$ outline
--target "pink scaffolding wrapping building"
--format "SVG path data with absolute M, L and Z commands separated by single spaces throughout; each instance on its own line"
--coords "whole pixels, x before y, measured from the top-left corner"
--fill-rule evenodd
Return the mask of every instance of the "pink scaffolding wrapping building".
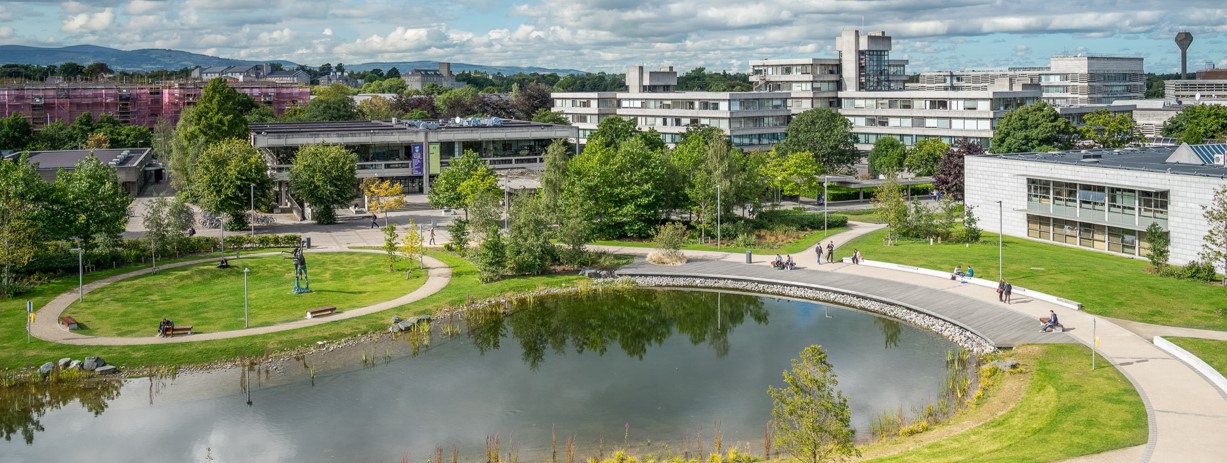
M 12 114 L 26 115 L 35 127 L 40 129 L 52 121 L 59 120 L 70 123 L 85 112 L 96 116 L 105 113 L 110 114 L 123 123 L 144 126 L 152 128 L 159 118 L 165 118 L 175 124 L 185 108 L 195 105 L 202 93 L 205 82 L 180 82 L 151 85 L 106 83 L 19 84 L 0 87 L 0 116 L 6 117 Z M 270 106 L 279 116 L 292 107 L 305 104 L 310 100 L 310 89 L 296 85 L 267 82 L 228 82 L 233 89 L 251 97 L 258 103 Z

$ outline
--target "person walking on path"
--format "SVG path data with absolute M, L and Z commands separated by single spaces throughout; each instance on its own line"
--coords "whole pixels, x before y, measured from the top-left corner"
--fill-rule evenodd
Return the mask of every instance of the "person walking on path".
M 862 259 L 859 249 L 854 249 L 854 251 L 852 257 L 852 261 L 854 265 L 859 265 L 859 264 Z
M 996 291 L 1000 302 L 1005 302 L 1004 295 L 1005 287 L 1005 283 L 1004 279 L 1000 279 Z
M 815 248 L 817 264 L 820 266 L 822 264 L 823 258 L 823 249 L 821 243 L 819 243 Z
M 1012 286 L 1007 280 L 1004 284 L 1004 292 L 1003 290 L 1004 298 L 1004 302 L 1008 304 L 1012 303 L 1011 302 Z
M 433 227 L 430 229 L 429 236 L 429 240 L 428 244 L 431 245 L 435 245 L 435 230 Z
M 832 240 L 828 242 L 826 249 L 827 255 L 827 259 L 828 263 L 834 263 L 834 251 L 835 247 Z
M 376 228 L 377 226 L 377 215 L 373 213 L 371 215 L 371 221 L 370 228 Z

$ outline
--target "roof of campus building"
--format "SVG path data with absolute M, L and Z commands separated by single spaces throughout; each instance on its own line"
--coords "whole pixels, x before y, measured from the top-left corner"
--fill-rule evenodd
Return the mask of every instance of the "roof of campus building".
M 127 153 L 122 162 L 113 165 L 116 167 L 131 167 L 138 166 L 146 158 L 151 148 L 132 148 L 128 149 L 104 149 L 82 150 L 46 151 L 29 151 L 29 163 L 37 164 L 39 169 L 72 169 L 79 161 L 92 154 L 104 163 L 109 164 L 121 157 L 125 153 Z
M 263 135 L 272 134 L 339 133 L 348 133 L 386 131 L 455 130 L 480 130 L 540 127 L 552 127 L 549 124 L 509 119 L 487 118 L 466 118 L 458 123 L 453 119 L 443 120 L 417 121 L 397 120 L 395 124 L 391 121 L 384 120 L 370 121 L 306 122 L 282 122 L 250 125 L 251 132 Z M 433 129 L 426 127 L 417 127 L 426 123 L 434 124 Z M 493 119 L 498 119 L 496 125 Z
M 989 155 L 1000 159 L 1114 169 L 1139 171 L 1162 172 L 1173 174 L 1218 177 L 1227 177 L 1227 168 L 1221 165 L 1176 163 L 1167 161 L 1181 146 L 1153 146 L 1133 148 L 1077 150 L 1050 152 L 1017 153 Z M 1191 149 L 1200 150 L 1209 145 L 1188 145 Z

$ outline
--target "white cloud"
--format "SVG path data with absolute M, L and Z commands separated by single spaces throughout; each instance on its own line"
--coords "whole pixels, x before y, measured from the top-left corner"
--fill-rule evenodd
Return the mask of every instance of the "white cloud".
M 1030 49 L 1027 45 L 1019 44 L 1014 47 L 1014 55 L 1020 57 L 1024 57 L 1030 53 Z
M 102 11 L 94 13 L 81 13 L 70 17 L 64 21 L 60 31 L 72 34 L 94 32 L 103 30 L 111 26 L 115 20 L 114 10 L 111 8 L 107 8 Z
M 13 28 L 8 26 L 0 26 L 0 39 L 7 39 L 12 37 L 14 33 Z
M 140 15 L 157 11 L 168 7 L 167 2 L 152 0 L 133 0 L 126 6 L 124 10 L 127 14 L 134 15 Z
M 325 28 L 322 33 L 324 36 L 328 36 L 330 37 L 334 35 L 333 29 L 329 28 Z

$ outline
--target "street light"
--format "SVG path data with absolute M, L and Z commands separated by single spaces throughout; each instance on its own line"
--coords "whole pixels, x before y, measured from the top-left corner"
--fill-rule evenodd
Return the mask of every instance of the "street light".
M 248 276 L 250 272 L 250 269 L 245 267 L 244 270 L 244 308 L 245 324 L 245 328 L 249 328 L 249 310 L 248 287 Z
M 823 179 L 823 201 L 824 223 L 824 238 L 826 238 L 828 233 L 828 205 L 827 207 L 828 199 L 828 184 L 828 176 L 824 174 Z
M 999 206 L 999 227 L 998 231 L 999 239 L 999 271 L 998 275 L 1000 280 L 1004 278 L 1003 271 L 1003 255 L 1002 250 L 1003 248 L 1002 243 L 1004 230 L 1003 229 L 1003 202 L 999 200 L 996 202 Z
M 224 244 L 224 223 L 225 215 L 223 214 L 219 216 L 219 222 L 220 244 L 220 249 L 222 257 L 226 256 L 225 255 Z
M 78 253 L 79 279 L 79 302 L 83 302 L 83 248 L 73 248 L 70 250 Z
M 720 185 L 716 185 L 717 195 L 717 248 L 720 249 L 721 247 L 721 206 L 721 189 Z

